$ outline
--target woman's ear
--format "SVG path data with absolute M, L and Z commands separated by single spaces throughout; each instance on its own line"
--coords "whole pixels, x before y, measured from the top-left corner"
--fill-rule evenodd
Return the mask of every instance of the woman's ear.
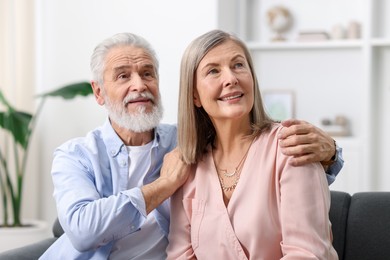
M 198 92 L 195 90 L 194 92 L 193 99 L 195 106 L 199 108 L 202 107 L 202 106 L 199 96 Z

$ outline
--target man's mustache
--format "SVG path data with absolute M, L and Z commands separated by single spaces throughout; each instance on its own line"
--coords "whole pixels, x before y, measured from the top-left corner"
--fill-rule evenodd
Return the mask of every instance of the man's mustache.
M 131 93 L 126 96 L 123 101 L 123 104 L 126 105 L 128 103 L 138 99 L 148 99 L 155 103 L 155 98 L 150 92 L 146 91 L 147 92 L 137 93 Z

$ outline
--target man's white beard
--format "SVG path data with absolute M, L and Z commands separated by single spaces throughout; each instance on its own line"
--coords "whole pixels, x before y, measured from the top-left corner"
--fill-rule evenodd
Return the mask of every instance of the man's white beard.
M 105 105 L 108 112 L 109 118 L 121 127 L 137 133 L 146 132 L 151 130 L 158 126 L 162 118 L 163 112 L 163 108 L 160 101 L 160 96 L 155 98 L 150 92 L 145 92 L 141 93 L 131 93 L 124 99 L 122 103 L 114 104 L 106 95 L 105 100 Z M 138 106 L 136 111 L 131 114 L 126 110 L 126 105 L 129 101 L 140 97 L 145 97 L 151 99 L 154 103 L 154 105 L 151 112 L 145 112 L 145 106 Z

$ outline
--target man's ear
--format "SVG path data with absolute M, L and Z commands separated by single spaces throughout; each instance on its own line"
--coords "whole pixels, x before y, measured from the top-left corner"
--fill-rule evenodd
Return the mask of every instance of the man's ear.
M 199 107 L 198 108 L 202 107 L 202 106 L 199 96 L 198 92 L 195 90 L 194 92 L 193 99 L 195 106 Z
M 97 82 L 93 81 L 91 81 L 91 84 L 95 98 L 98 104 L 100 105 L 104 105 L 105 103 L 104 98 L 102 94 L 102 89 L 100 88 L 102 88 Z

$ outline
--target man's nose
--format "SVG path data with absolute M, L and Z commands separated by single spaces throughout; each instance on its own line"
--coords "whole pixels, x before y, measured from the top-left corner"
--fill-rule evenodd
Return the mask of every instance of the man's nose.
M 129 86 L 131 91 L 135 91 L 142 92 L 147 89 L 147 87 L 141 76 L 138 74 L 133 74 L 130 80 L 130 84 Z

